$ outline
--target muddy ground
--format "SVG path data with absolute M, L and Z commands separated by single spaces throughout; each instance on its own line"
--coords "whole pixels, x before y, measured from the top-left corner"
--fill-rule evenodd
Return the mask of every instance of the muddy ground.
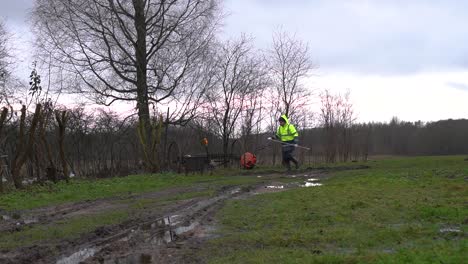
M 196 254 L 204 245 L 207 240 L 217 236 L 216 230 L 219 226 L 215 219 L 215 215 L 227 200 L 234 199 L 244 199 L 261 193 L 281 191 L 306 185 L 315 186 L 328 176 L 327 170 L 305 170 L 291 174 L 285 174 L 272 171 L 266 174 L 253 174 L 244 176 L 258 178 L 259 182 L 246 186 L 223 186 L 217 189 L 214 196 L 171 201 L 163 203 L 150 203 L 124 223 L 97 228 L 92 232 L 80 235 L 78 239 L 65 239 L 58 241 L 42 241 L 38 245 L 0 251 L 0 263 L 55 263 L 60 264 L 83 263 L 202 263 L 206 261 Z M 2 214 L 3 219 L 0 223 L 0 232 L 18 232 L 28 226 L 50 225 L 73 217 L 107 211 L 124 210 L 131 204 L 140 200 L 163 199 L 179 193 L 202 191 L 208 186 L 193 186 L 188 188 L 175 188 L 162 191 L 124 197 L 109 198 L 92 201 L 86 201 L 6 214 Z M 311 177 L 317 179 L 308 181 Z

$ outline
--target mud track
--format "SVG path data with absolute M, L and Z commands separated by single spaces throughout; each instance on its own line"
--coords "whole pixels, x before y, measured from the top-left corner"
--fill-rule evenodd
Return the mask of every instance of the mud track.
M 225 201 L 232 199 L 243 199 L 260 193 L 281 191 L 302 186 L 307 178 L 323 179 L 328 177 L 328 171 L 307 170 L 296 174 L 286 175 L 273 171 L 267 174 L 250 175 L 245 177 L 257 177 L 260 182 L 246 186 L 222 186 L 213 196 L 174 201 L 164 205 L 152 206 L 123 223 L 98 228 L 92 232 L 80 235 L 78 239 L 63 239 L 59 241 L 44 241 L 39 245 L 0 251 L 0 263 L 54 263 L 61 264 L 84 263 L 205 263 L 196 253 L 208 239 L 218 236 L 215 231 L 218 226 L 214 217 L 216 213 L 223 205 Z M 15 215 L 3 215 L 4 220 L 0 222 L 0 232 L 17 232 L 29 226 L 40 225 L 44 226 L 51 225 L 55 222 L 77 216 L 86 215 L 105 210 L 117 210 L 124 209 L 129 205 L 121 201 L 137 201 L 142 199 L 163 198 L 179 193 L 205 190 L 208 187 L 195 186 L 188 188 L 177 188 L 127 197 L 102 199 L 94 201 L 87 201 L 20 212 Z M 280 178 L 291 178 L 288 184 L 283 182 Z

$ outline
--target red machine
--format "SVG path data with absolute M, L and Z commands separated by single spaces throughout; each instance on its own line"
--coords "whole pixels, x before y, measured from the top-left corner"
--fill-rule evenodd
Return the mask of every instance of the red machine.
M 247 152 L 242 155 L 241 156 L 241 166 L 246 169 L 251 169 L 255 166 L 256 162 L 256 156 L 253 154 L 249 152 Z

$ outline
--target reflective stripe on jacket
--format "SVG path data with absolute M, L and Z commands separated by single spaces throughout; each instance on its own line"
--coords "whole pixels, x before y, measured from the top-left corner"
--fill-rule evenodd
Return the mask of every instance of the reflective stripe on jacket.
M 278 138 L 282 141 L 290 141 L 294 140 L 294 138 L 299 136 L 299 135 L 294 125 L 290 124 L 288 119 L 286 115 L 283 114 L 281 117 L 285 120 L 285 125 L 283 126 L 280 125 L 277 130 L 277 134 Z

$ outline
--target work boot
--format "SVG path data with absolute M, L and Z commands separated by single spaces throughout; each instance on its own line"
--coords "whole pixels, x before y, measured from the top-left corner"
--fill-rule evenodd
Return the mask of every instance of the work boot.
M 298 170 L 299 168 L 299 162 L 296 160 L 294 159 L 292 160 L 295 165 L 295 169 Z

